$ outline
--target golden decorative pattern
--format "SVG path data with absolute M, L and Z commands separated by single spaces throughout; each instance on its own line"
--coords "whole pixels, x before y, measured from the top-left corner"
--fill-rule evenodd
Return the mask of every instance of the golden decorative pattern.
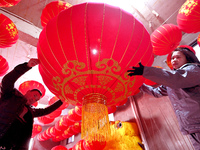
M 112 80 L 114 79 L 112 78 L 104 75 L 100 75 L 96 77 L 98 78 L 100 84 L 102 85 L 106 85 L 108 83 Z
M 87 83 L 85 83 L 87 78 L 86 76 L 80 76 L 82 77 L 78 77 L 72 80 L 72 82 L 73 82 L 81 86 L 83 86 Z
M 124 90 L 124 86 L 120 83 L 118 83 L 114 91 L 117 92 L 122 92 Z
M 180 14 L 184 14 L 186 16 L 190 15 L 195 6 L 198 5 L 198 2 L 196 2 L 193 0 L 187 0 L 182 6 L 180 10 L 179 11 Z
M 11 24 L 6 25 L 6 31 L 7 29 L 11 37 L 11 38 L 15 39 L 14 38 L 18 33 L 17 29 L 14 23 L 9 23 Z

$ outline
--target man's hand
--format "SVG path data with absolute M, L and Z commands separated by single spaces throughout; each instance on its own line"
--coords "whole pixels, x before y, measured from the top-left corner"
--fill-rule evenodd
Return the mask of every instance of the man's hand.
M 33 67 L 39 64 L 40 63 L 39 59 L 33 58 L 31 58 L 28 63 L 27 66 L 29 67 Z
M 141 64 L 141 61 L 139 64 L 139 67 L 132 67 L 132 70 L 128 70 L 127 72 L 131 72 L 127 75 L 130 76 L 139 75 L 143 75 L 144 66 Z

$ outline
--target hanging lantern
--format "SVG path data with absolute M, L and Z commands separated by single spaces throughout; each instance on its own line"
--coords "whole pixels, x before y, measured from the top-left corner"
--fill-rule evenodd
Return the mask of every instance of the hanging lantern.
M 7 61 L 4 57 L 0 55 L 0 76 L 1 76 L 5 75 L 9 68 L 8 62 Z
M 73 123 L 75 124 L 71 126 L 71 128 L 75 134 L 77 134 L 81 132 L 81 122 L 75 122 L 77 123 Z
M 100 141 L 92 141 L 85 139 L 83 142 L 83 146 L 85 150 L 103 150 L 104 149 L 106 145 L 106 141 L 98 142 Z
M 72 109 L 68 111 L 68 119 L 75 122 L 80 121 L 82 117 L 75 113 L 75 109 Z
M 72 5 L 66 2 L 60 1 L 53 1 L 46 5 L 42 12 L 41 19 L 41 23 L 42 27 L 45 27 L 46 25 L 49 21 L 50 20 L 60 13 L 61 11 L 66 9 L 72 6 Z
M 149 34 L 142 24 L 130 14 L 120 8 L 101 3 L 84 3 L 77 5 L 75 5 L 61 12 L 55 17 L 49 21 L 45 28 L 41 32 L 37 48 L 38 52 L 38 58 L 40 59 L 39 70 L 45 84 L 53 94 L 62 100 L 75 106 L 82 106 L 82 138 L 85 138 L 87 134 L 92 138 L 95 133 L 101 131 L 105 138 L 109 137 L 109 128 L 108 111 L 107 106 L 115 105 L 122 101 L 127 100 L 127 97 L 131 95 L 141 86 L 144 81 L 142 76 L 129 77 L 127 71 L 130 66 L 135 66 L 140 62 L 146 66 L 151 66 L 153 61 L 152 47 Z M 98 123 L 101 128 L 96 127 Z
M 116 106 L 111 106 L 109 107 L 108 108 L 108 114 L 110 114 L 115 112 L 117 108 Z
M 0 36 L 1 34 L 0 39 L 0 48 L 3 48 L 10 47 L 17 42 L 18 38 L 18 31 L 15 25 L 9 18 L 4 15 L 0 13 Z
M 151 39 L 153 47 L 153 53 L 156 55 L 165 55 L 169 53 L 175 49 L 179 44 L 182 38 L 182 33 L 178 26 L 171 24 L 166 24 L 157 28 L 151 35 Z
M 49 100 L 48 104 L 51 105 L 57 101 L 58 100 L 60 99 L 55 96 L 53 97 Z M 57 110 L 62 110 L 68 107 L 70 105 L 68 103 L 64 102 L 63 103 Z
M 195 33 L 200 31 L 200 13 L 199 15 L 200 9 L 200 0 L 187 0 L 182 6 L 179 11 L 177 17 L 177 23 L 179 27 L 183 32 L 188 33 Z
M 77 142 L 72 148 L 72 150 L 85 150 L 83 146 L 83 141 L 85 140 L 81 140 Z
M 53 119 L 49 118 L 45 117 L 47 116 L 41 116 L 43 117 L 39 117 L 37 118 L 39 122 L 43 123 L 44 124 L 48 124 L 53 122 L 54 121 L 54 117 Z
M 42 131 L 42 126 L 38 124 L 33 124 L 32 134 L 31 138 L 33 138 L 39 133 Z
M 50 150 L 69 150 L 67 148 L 61 145 L 59 145 L 54 147 Z
M 21 0 L 0 0 L 0 7 L 10 7 L 15 5 L 19 3 Z

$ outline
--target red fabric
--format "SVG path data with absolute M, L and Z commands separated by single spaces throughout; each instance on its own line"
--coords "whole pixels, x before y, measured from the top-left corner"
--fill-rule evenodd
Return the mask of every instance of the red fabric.
M 199 14 L 200 10 L 200 0 L 193 0 L 191 1 L 187 0 L 182 6 L 179 11 L 177 15 L 177 23 L 179 27 L 183 32 L 190 33 L 195 33 L 200 31 L 200 12 Z
M 153 53 L 156 55 L 165 55 L 171 52 L 179 45 L 182 38 L 182 33 L 178 26 L 171 24 L 166 24 L 157 28 L 151 35 L 151 39 L 153 46 Z
M 93 3 L 80 3 L 60 12 L 56 17 L 52 18 L 41 32 L 37 48 L 39 58 L 41 62 L 39 65 L 39 70 L 45 84 L 52 93 L 63 100 L 75 106 L 82 106 L 83 98 L 86 94 L 97 93 L 104 95 L 107 99 L 107 106 L 115 105 L 120 103 L 120 101 L 124 101 L 140 87 L 144 81 L 143 76 L 131 77 L 131 78 L 127 76 L 127 71 L 130 66 L 136 66 L 141 61 L 144 66 L 152 66 L 153 60 L 152 47 L 149 34 L 142 24 L 131 14 L 119 8 L 105 4 Z

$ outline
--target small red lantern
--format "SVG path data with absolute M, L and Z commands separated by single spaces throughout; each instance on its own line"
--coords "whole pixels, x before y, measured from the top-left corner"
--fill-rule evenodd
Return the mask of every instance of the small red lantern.
M 49 100 L 48 104 L 51 105 L 57 101 L 58 100 L 60 99 L 55 96 L 53 97 Z M 70 105 L 68 103 L 64 102 L 63 103 L 57 110 L 62 110 L 68 107 Z
M 9 67 L 7 60 L 2 56 L 0 54 L 0 76 L 6 75 L 4 74 L 8 71 Z
M 103 150 L 104 149 L 106 145 L 106 141 L 100 141 L 102 142 L 98 141 L 91 141 L 86 139 L 86 140 L 83 141 L 83 146 L 85 150 Z
M 165 55 L 171 52 L 172 51 L 179 45 L 182 38 L 182 33 L 178 26 L 171 24 L 166 24 L 157 28 L 151 35 L 151 39 L 153 46 L 153 53 L 156 55 Z
M 62 111 L 63 110 L 56 110 L 50 113 L 51 114 L 46 115 L 47 118 L 54 119 L 59 116 L 61 115 Z
M 33 124 L 32 135 L 31 137 L 34 138 L 36 135 L 42 131 L 42 126 L 38 124 Z
M 33 80 L 28 80 L 30 81 L 26 81 L 21 84 L 20 83 L 19 90 L 23 95 L 26 94 L 26 93 L 28 90 L 37 89 L 41 91 L 42 95 L 42 98 L 45 94 L 46 90 L 42 84 L 38 82 Z
M 85 140 L 81 140 L 77 142 L 72 148 L 72 150 L 85 150 L 83 146 L 83 141 Z
M 109 107 L 108 108 L 108 114 L 110 114 L 115 112 L 117 108 L 116 106 L 111 106 Z
M 54 147 L 50 150 L 69 150 L 67 148 L 61 145 L 59 145 Z
M 200 0 L 187 0 L 182 6 L 179 11 L 177 17 L 177 23 L 179 27 L 183 32 L 188 33 L 195 33 L 200 31 Z
M 39 117 L 37 118 L 39 122 L 43 123 L 44 124 L 48 124 L 53 122 L 54 121 L 54 117 L 53 119 L 49 118 L 45 117 L 47 116 L 41 116 L 43 117 Z
M 79 121 L 83 118 L 82 117 L 75 113 L 75 109 L 71 109 L 70 111 L 69 109 L 68 115 L 68 119 L 75 122 L 78 121 Z
M 81 132 L 81 122 L 75 122 L 77 123 L 73 123 L 75 124 L 71 126 L 71 128 L 75 134 L 77 134 Z
M 1 34 L 0 39 L 0 48 L 3 48 L 10 47 L 17 42 L 18 38 L 18 31 L 15 25 L 9 18 L 4 15 L 0 13 L 0 36 Z
M 72 5 L 66 2 L 60 1 L 53 1 L 46 5 L 42 12 L 41 19 L 41 24 L 44 28 L 49 21 L 50 20 L 60 13 L 61 11 L 66 9 L 72 6 Z
M 21 0 L 1 0 L 0 3 L 0 7 L 10 7 L 15 5 L 19 3 Z

